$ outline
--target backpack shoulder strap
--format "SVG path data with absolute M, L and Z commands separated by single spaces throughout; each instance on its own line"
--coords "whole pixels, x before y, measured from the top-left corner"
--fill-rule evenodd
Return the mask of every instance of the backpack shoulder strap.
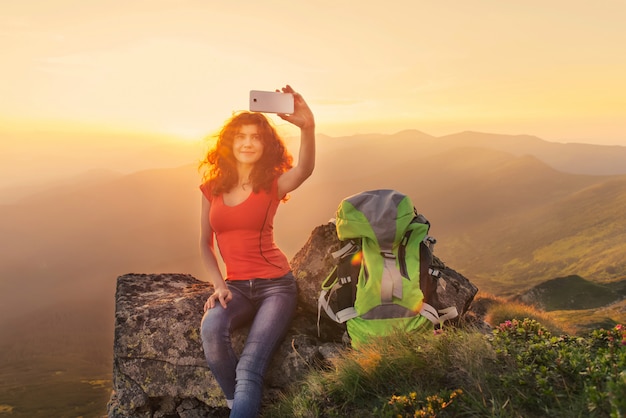
M 360 263 L 353 263 L 354 259 L 362 249 L 355 240 L 350 240 L 340 249 L 332 253 L 333 258 L 337 259 L 337 264 L 322 284 L 322 288 L 318 301 L 318 335 L 322 308 L 325 311 L 329 318 L 338 323 L 343 323 L 350 319 L 354 318 L 358 315 L 354 307 L 354 303 L 356 292 L 356 285 L 360 268 Z M 330 299 L 336 294 L 337 312 L 334 312 L 330 304 Z
M 420 274 L 428 273 L 428 270 L 424 270 L 424 265 L 429 267 L 432 259 L 432 254 L 434 250 L 434 244 L 436 243 L 436 239 L 430 235 L 426 235 L 423 240 L 423 242 L 420 247 Z M 398 251 L 398 258 L 399 270 L 404 278 L 409 279 L 408 270 L 406 262 L 406 249 L 413 230 L 412 228 L 408 228 L 399 244 Z M 430 226 L 430 222 L 414 208 L 414 213 L 415 215 L 410 224 L 419 223 L 427 225 L 429 230 Z M 427 263 L 423 263 L 421 262 L 424 258 L 423 255 L 427 255 Z M 427 254 L 424 254 L 422 247 L 426 246 Z

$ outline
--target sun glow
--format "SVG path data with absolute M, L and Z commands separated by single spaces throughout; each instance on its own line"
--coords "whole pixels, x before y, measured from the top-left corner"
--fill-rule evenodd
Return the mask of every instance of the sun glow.
M 404 0 L 392 7 L 383 3 L 339 2 L 296 3 L 279 0 L 242 7 L 236 2 L 107 2 L 106 6 L 97 2 L 47 1 L 28 0 L 5 3 L 0 17 L 3 76 L 0 80 L 1 141 L 3 149 L 28 149 L 17 158 L 28 159 L 39 151 L 9 142 L 22 141 L 26 132 L 58 142 L 56 148 L 84 145 L 86 135 L 105 146 L 142 137 L 156 146 L 166 139 L 191 146 L 211 135 L 233 112 L 247 109 L 249 89 L 271 90 L 290 84 L 301 93 L 315 112 L 318 133 L 333 136 L 375 133 L 389 134 L 412 128 L 438 137 L 466 130 L 510 134 L 530 134 L 551 141 L 626 145 L 626 82 L 625 27 L 626 2 L 605 2 L 591 6 L 587 2 L 566 0 L 489 3 L 471 0 L 452 8 L 436 2 L 423 3 Z M 271 115 L 283 137 L 298 137 L 298 129 Z M 3 169 L 2 178 L 18 176 Z M 428 17 L 415 26 L 415 16 Z M 60 138 L 63 132 L 74 139 Z

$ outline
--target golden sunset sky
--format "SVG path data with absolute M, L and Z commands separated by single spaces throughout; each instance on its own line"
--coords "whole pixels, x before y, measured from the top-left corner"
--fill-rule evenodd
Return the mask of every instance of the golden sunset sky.
M 318 132 L 335 136 L 362 133 L 392 133 L 405 129 L 417 129 L 436 136 L 467 130 L 509 134 L 530 134 L 552 141 L 626 145 L 626 0 L 588 0 L 328 1 L 269 0 L 265 1 L 157 0 L 1 0 L 0 25 L 0 121 L 4 131 L 15 129 L 103 129 L 172 134 L 194 140 L 219 127 L 232 111 L 247 109 L 249 89 L 273 90 L 289 83 L 305 97 L 317 116 Z

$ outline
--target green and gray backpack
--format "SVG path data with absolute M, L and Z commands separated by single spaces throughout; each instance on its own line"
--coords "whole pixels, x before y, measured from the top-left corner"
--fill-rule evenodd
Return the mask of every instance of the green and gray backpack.
M 410 198 L 394 190 L 385 189 L 362 192 L 344 199 L 337 208 L 335 224 L 338 237 L 345 245 L 333 255 L 338 263 L 323 283 L 318 303 L 318 318 L 323 309 L 331 319 L 339 323 L 345 323 L 352 346 L 356 348 L 373 336 L 385 336 L 397 329 L 404 331 L 429 330 L 458 315 L 455 307 L 438 310 L 432 306 L 437 306 L 437 270 L 431 267 L 432 255 L 435 239 L 428 235 L 430 224 L 426 218 L 417 212 Z M 331 297 L 337 309 L 331 308 Z

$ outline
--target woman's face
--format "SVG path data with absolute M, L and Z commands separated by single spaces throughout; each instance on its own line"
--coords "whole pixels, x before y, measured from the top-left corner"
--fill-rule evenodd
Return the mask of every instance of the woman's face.
M 257 162 L 261 157 L 263 155 L 264 145 L 260 136 L 258 126 L 256 125 L 242 125 L 238 132 L 235 134 L 233 142 L 233 153 L 237 162 L 242 164 L 251 165 Z

